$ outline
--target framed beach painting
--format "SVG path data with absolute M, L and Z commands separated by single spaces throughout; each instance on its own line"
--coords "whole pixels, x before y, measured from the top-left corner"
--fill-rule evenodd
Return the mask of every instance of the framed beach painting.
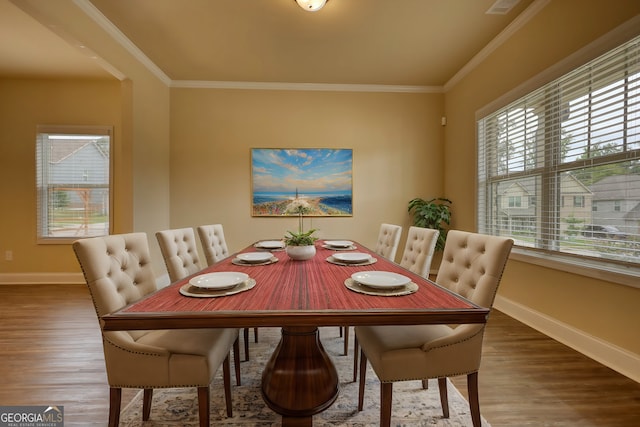
M 352 216 L 352 173 L 353 153 L 352 149 L 276 149 L 252 148 L 251 154 L 252 212 L 252 216 L 284 216 L 299 215 L 299 206 L 305 206 L 304 216 Z

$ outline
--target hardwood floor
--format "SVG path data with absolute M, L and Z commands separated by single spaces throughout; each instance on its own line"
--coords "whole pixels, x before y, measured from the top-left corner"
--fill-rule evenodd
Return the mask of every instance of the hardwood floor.
M 611 427 L 623 427 L 640 426 L 640 384 L 606 367 L 494 309 L 489 318 L 483 345 L 483 357 L 479 377 L 480 408 L 483 415 L 494 427 L 502 426 Z M 465 377 L 454 378 L 454 385 L 467 397 Z
M 23 285 L 19 286 L 0 286 L 0 379 L 0 405 L 64 405 L 66 426 L 105 426 L 108 412 L 108 391 L 99 329 L 90 297 L 85 287 L 80 285 Z M 485 337 L 483 363 L 480 373 L 480 398 L 482 415 L 494 426 L 531 426 L 630 427 L 640 426 L 640 385 L 495 310 L 490 317 Z M 454 384 L 466 395 L 466 377 L 454 378 Z

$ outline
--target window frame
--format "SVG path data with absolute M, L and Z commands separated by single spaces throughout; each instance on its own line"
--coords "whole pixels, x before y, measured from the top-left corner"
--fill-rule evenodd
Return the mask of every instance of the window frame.
M 483 132 L 481 120 L 485 117 L 526 96 L 559 78 L 584 65 L 588 62 L 629 41 L 638 36 L 637 27 L 640 23 L 640 18 L 636 17 L 553 66 L 487 105 L 476 112 L 478 154 L 481 149 L 480 142 L 480 136 Z M 522 246 L 514 246 L 512 253 L 512 259 L 556 269 L 634 287 L 640 288 L 640 266 L 636 264 L 622 264 L 608 260 L 594 259 L 587 256 L 578 256 L 561 252 Z M 482 228 L 483 214 L 480 210 L 482 206 L 486 207 L 487 187 L 478 173 L 478 181 L 476 194 L 477 218 L 478 231 L 483 232 Z M 569 165 L 560 163 L 560 168 L 572 169 L 576 167 L 576 161 Z M 596 157 L 582 162 L 592 164 L 600 160 Z M 544 199 L 530 204 L 544 203 Z M 597 207 L 593 203 L 592 207 L 597 211 Z M 628 153 L 621 153 L 621 158 Z M 513 177 L 517 177 L 518 173 L 514 173 Z M 480 164 L 477 170 L 480 174 Z M 558 206 L 561 202 L 556 199 Z M 555 221 L 556 227 L 560 228 Z
M 67 125 L 37 125 L 35 142 L 36 146 L 36 156 L 35 160 L 36 172 L 36 244 L 70 244 L 77 239 L 111 234 L 113 229 L 113 184 L 114 134 L 112 126 L 89 126 Z M 107 218 L 108 224 L 105 228 L 105 234 L 97 233 L 86 235 L 51 236 L 44 233 L 46 227 L 43 223 L 48 216 L 49 204 L 53 202 L 47 196 L 53 191 L 60 191 L 60 189 L 80 188 L 71 183 L 66 187 L 59 184 L 44 183 L 42 175 L 43 171 L 41 150 L 43 143 L 40 136 L 44 134 L 53 134 L 87 136 L 108 136 L 109 140 L 108 155 L 108 183 L 106 187 L 89 185 L 88 189 L 106 188 L 108 194 L 107 201 Z M 42 209 L 48 210 L 43 213 Z

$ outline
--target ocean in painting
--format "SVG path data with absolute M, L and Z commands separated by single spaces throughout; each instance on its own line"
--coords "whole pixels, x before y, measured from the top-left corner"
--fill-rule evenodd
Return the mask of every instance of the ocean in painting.
M 313 215 L 352 215 L 352 196 L 350 191 L 332 191 L 330 192 L 299 192 L 298 197 L 302 199 L 317 200 L 317 211 L 310 214 Z M 253 197 L 253 203 L 254 213 L 261 215 L 283 215 L 283 206 L 290 201 L 295 199 L 295 193 L 271 192 L 254 192 Z

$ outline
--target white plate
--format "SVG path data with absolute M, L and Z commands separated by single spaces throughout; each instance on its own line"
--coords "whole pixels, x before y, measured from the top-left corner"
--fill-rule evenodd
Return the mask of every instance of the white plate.
M 325 244 L 332 247 L 341 248 L 349 247 L 353 245 L 353 241 L 338 240 L 334 240 L 336 241 L 325 241 Z
M 215 272 L 211 273 L 208 273 L 197 276 L 189 280 L 189 284 L 199 288 L 220 290 L 232 288 L 245 281 L 250 277 L 247 274 L 239 272 Z
M 371 257 L 368 253 L 354 252 L 346 252 L 344 253 L 337 253 L 332 255 L 333 258 L 339 261 L 346 263 L 361 263 L 369 261 Z
M 396 273 L 383 271 L 364 271 L 352 274 L 351 278 L 360 284 L 374 288 L 383 289 L 396 288 L 404 286 L 412 281 L 407 277 Z
M 237 258 L 244 262 L 249 263 L 260 263 L 268 261 L 274 256 L 268 252 L 248 252 L 246 253 L 237 254 Z
M 256 244 L 257 247 L 268 249 L 277 249 L 284 248 L 285 244 L 281 241 L 261 241 Z

